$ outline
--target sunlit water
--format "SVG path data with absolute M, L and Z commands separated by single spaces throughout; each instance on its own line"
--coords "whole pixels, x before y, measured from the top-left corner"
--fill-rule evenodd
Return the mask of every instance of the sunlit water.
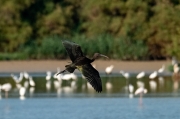
M 103 88 L 103 92 L 99 93 L 95 92 L 92 88 L 88 86 L 87 81 L 81 78 L 75 80 L 63 81 L 59 87 L 54 86 L 55 79 L 51 79 L 51 80 L 47 87 L 47 81 L 43 78 L 33 78 L 36 85 L 34 87 L 28 86 L 26 89 L 26 93 L 23 98 L 19 98 L 19 91 L 14 82 L 11 78 L 0 78 L 0 84 L 8 83 L 12 83 L 12 88 L 9 92 L 7 97 L 5 96 L 5 92 L 1 90 L 0 107 L 0 119 L 65 119 L 179 119 L 180 117 L 180 93 L 179 82 L 175 82 L 169 77 L 163 77 L 163 81 L 158 79 L 159 78 L 154 79 L 157 85 L 156 88 L 152 88 L 147 77 L 140 80 L 138 80 L 135 78 L 126 79 L 122 77 L 108 77 L 102 78 Z M 127 87 L 130 83 L 134 88 L 133 94 L 138 87 L 137 85 L 137 81 L 142 81 L 147 89 L 148 93 L 144 95 L 142 100 L 139 99 L 139 95 L 135 95 L 131 96 Z M 19 84 L 24 85 L 25 79 Z

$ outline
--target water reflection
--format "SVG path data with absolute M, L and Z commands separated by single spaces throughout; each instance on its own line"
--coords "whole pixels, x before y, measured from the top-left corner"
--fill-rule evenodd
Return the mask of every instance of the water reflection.
M 46 83 L 46 88 L 48 93 L 51 89 L 51 81 L 48 80 Z
M 124 96 L 128 97 L 133 98 L 134 90 L 138 89 L 139 87 L 143 87 L 147 89 L 149 95 L 151 94 L 156 96 L 164 94 L 172 94 L 176 92 L 176 96 L 178 96 L 180 90 L 179 89 L 179 76 L 178 78 L 173 76 L 174 77 L 157 77 L 153 79 L 149 79 L 149 77 L 144 77 L 140 79 L 138 79 L 135 77 L 129 77 L 128 79 L 123 77 L 113 77 L 107 76 L 109 77 L 102 78 L 103 93 L 97 93 L 88 82 L 84 79 L 75 77 L 77 78 L 66 80 L 60 80 L 53 78 L 48 79 L 47 81 L 45 77 L 39 78 L 35 77 L 31 77 L 27 79 L 26 78 L 22 79 L 22 81 L 17 83 L 11 78 L 1 78 L 0 80 L 1 90 L 3 85 L 8 83 L 11 85 L 11 89 L 7 92 L 9 92 L 9 97 L 16 97 L 23 96 L 27 98 L 29 97 L 44 96 L 53 96 L 57 97 L 66 96 L 87 95 L 92 96 L 113 96 L 115 95 Z M 5 98 L 6 93 L 4 93 L 8 91 L 0 90 L 0 98 Z M 21 91 L 19 90 L 25 90 L 20 93 Z M 73 76 L 72 74 L 71 77 Z
M 157 88 L 157 82 L 153 80 L 150 80 L 149 83 L 151 93 L 152 92 L 156 92 Z
M 26 99 L 25 98 L 26 88 L 25 87 L 21 87 L 19 90 L 19 93 L 20 97 L 18 97 L 22 100 Z
M 177 92 L 179 88 L 180 76 L 180 74 L 178 73 L 176 74 L 175 72 L 172 77 L 173 81 L 173 88 L 174 92 Z
M 133 98 L 134 96 L 134 86 L 130 84 L 129 85 L 129 98 Z
M 159 87 L 162 88 L 163 88 L 164 84 L 164 79 L 161 75 L 158 79 L 159 83 Z
M 32 97 L 33 97 L 35 89 L 35 87 L 30 87 L 29 90 L 29 96 Z
M 111 81 L 107 81 L 106 83 L 106 87 L 107 93 L 111 93 L 112 91 L 113 86 Z

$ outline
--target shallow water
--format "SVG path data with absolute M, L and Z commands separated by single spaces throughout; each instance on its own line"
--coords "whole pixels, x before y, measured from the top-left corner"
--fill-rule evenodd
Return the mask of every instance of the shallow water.
M 29 98 L 25 100 L 20 100 L 16 98 L 9 99 L 4 99 L 0 100 L 0 119 L 58 119 L 56 118 L 65 119 L 179 119 L 180 115 L 179 111 L 180 111 L 179 105 L 180 103 L 180 98 L 144 98 L 142 104 L 139 103 L 139 98 L 130 99 L 128 98 Z
M 143 96 L 150 97 L 180 97 L 180 93 L 179 82 L 173 82 L 172 78 L 170 77 L 161 77 L 161 81 L 158 77 L 153 80 L 157 87 L 153 87 L 150 83 L 151 80 L 147 77 L 142 78 L 144 79 L 137 80 L 136 78 L 132 77 L 128 79 L 126 79 L 122 77 L 103 77 L 102 80 L 102 85 L 103 89 L 102 93 L 98 93 L 92 88 L 93 87 L 88 85 L 87 81 L 85 79 L 79 78 L 75 80 L 67 80 L 69 81 L 64 80 L 60 82 L 59 82 L 55 79 L 52 78 L 49 82 L 43 77 L 42 78 L 38 77 L 33 77 L 33 79 L 36 85 L 33 87 L 29 85 L 26 89 L 26 93 L 25 96 L 26 98 L 39 97 L 129 97 L 129 92 L 128 85 L 131 84 L 134 88 L 133 94 L 138 87 L 137 82 L 140 81 L 144 83 L 144 87 L 148 90 L 148 93 Z M 12 89 L 8 92 L 8 97 L 11 98 L 19 98 L 19 90 L 16 85 L 12 78 L 2 78 L 1 76 L 0 81 L 0 85 L 2 85 L 6 83 L 10 83 L 12 85 Z M 5 98 L 5 92 L 1 90 L 0 94 L 1 98 Z M 29 81 L 25 79 L 24 79 L 23 80 L 20 84 L 23 86 L 26 84 L 24 83 Z M 59 87 L 55 86 L 55 83 L 58 83 Z
M 157 83 L 157 88 L 152 88 L 149 82 L 150 80 L 146 77 L 140 80 L 138 80 L 135 78 L 126 79 L 122 77 L 107 77 L 102 79 L 103 92 L 99 93 L 95 92 L 92 88 L 88 86 L 87 81 L 81 78 L 76 80 L 62 81 L 59 87 L 57 87 L 53 84 L 58 80 L 53 79 L 49 82 L 50 86 L 51 87 L 47 88 L 47 81 L 43 78 L 33 78 L 36 85 L 34 87 L 28 86 L 26 90 L 25 98 L 19 98 L 19 91 L 14 81 L 10 78 L 1 78 L 0 83 L 1 85 L 5 83 L 11 83 L 12 87 L 8 94 L 8 98 L 6 98 L 4 91 L 0 92 L 1 93 L 0 104 L 0 119 L 58 119 L 56 118 L 65 119 L 179 119 L 180 117 L 180 93 L 179 82 L 176 82 L 175 87 L 173 80 L 169 77 L 163 77 L 163 81 L 157 78 L 153 80 Z M 142 81 L 147 89 L 148 93 L 144 95 L 142 100 L 139 99 L 139 96 L 131 95 L 126 85 L 130 84 L 134 86 L 134 91 L 138 88 L 137 81 Z M 20 83 L 23 87 L 24 85 L 25 79 Z

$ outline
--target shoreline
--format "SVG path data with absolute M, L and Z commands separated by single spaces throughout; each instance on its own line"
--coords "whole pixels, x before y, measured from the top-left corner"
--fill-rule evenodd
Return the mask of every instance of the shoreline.
M 27 60 L 25 61 L 0 61 L 0 73 L 16 73 L 24 71 L 31 72 L 36 72 L 36 73 L 40 72 L 44 72 L 49 71 L 56 72 L 58 66 L 62 71 L 65 67 L 64 66 L 70 62 L 72 61 L 68 60 Z M 156 71 L 160 68 L 161 68 L 164 63 L 165 67 L 165 72 L 169 72 L 167 68 L 168 68 L 169 65 L 171 65 L 171 61 L 166 60 L 160 61 L 129 61 L 111 60 L 97 60 L 91 64 L 94 65 L 95 65 L 97 70 L 100 72 L 105 72 L 105 69 L 107 66 L 114 65 L 113 73 L 119 73 L 120 70 L 127 71 L 125 72 L 137 73 L 143 71 L 150 73 L 151 72 Z

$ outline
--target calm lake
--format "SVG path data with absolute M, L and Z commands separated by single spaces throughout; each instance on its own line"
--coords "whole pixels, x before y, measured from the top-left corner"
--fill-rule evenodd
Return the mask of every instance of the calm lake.
M 8 99 L 5 95 L 5 91 L 1 91 L 0 108 L 0 119 L 58 119 L 56 118 L 65 119 L 179 119 L 180 117 L 180 97 L 179 82 L 175 82 L 169 77 L 162 77 L 161 79 L 157 78 L 153 80 L 155 83 L 150 83 L 151 80 L 146 77 L 142 79 L 138 80 L 136 78 L 132 78 L 126 79 L 122 77 L 110 77 L 102 78 L 103 86 L 103 93 L 96 93 L 87 83 L 85 79 L 79 78 L 76 80 L 65 80 L 61 82 L 51 78 L 51 81 L 46 81 L 45 78 L 38 78 L 34 77 L 33 80 L 35 82 L 35 86 L 27 85 L 25 95 L 23 99 L 19 99 L 19 90 L 16 85 L 12 78 L 0 78 L 0 84 L 10 83 L 12 85 L 12 89 L 8 93 Z M 140 100 L 139 95 L 133 95 L 139 84 L 136 82 L 140 81 L 148 91 L 146 95 L 145 93 L 142 100 Z M 133 94 L 130 93 L 128 87 L 130 83 L 134 88 Z M 24 87 L 27 80 L 23 78 L 23 80 L 20 84 Z
M 84 98 L 29 98 L 25 100 L 19 100 L 15 98 L 7 99 L 0 100 L 0 119 L 179 119 L 180 117 L 180 98 L 143 98 L 143 104 L 139 105 L 139 99 L 137 98 L 132 99 L 126 98 L 89 98 Z

